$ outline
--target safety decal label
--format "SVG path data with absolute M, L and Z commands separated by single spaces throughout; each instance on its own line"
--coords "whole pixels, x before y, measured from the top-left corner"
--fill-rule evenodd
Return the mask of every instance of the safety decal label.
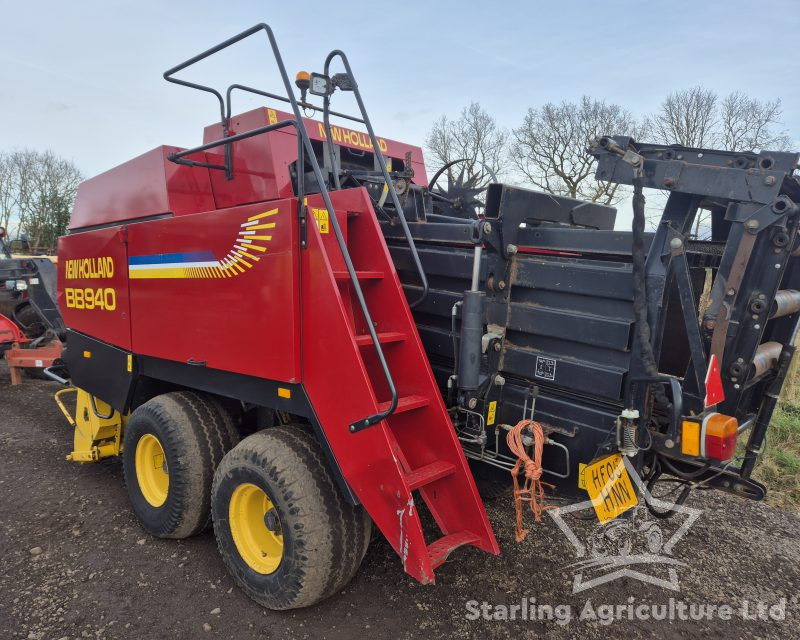
M 538 356 L 537 355 L 535 373 L 535 377 L 551 381 L 555 379 L 557 361 L 555 359 Z
M 317 223 L 319 230 L 321 234 L 328 234 L 330 229 L 329 224 L 329 214 L 327 209 L 321 208 L 312 208 L 312 212 Z
M 585 477 L 584 473 L 587 466 L 587 464 L 583 463 L 579 463 L 578 470 L 578 488 L 585 490 L 586 488 Z
M 497 401 L 491 401 L 488 406 L 487 422 L 487 426 L 491 426 L 495 423 L 496 415 Z

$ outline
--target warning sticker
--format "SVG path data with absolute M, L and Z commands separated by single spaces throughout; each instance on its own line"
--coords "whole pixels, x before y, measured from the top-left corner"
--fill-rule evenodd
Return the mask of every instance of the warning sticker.
M 497 401 L 491 401 L 488 406 L 487 420 L 486 422 L 487 426 L 491 426 L 495 423 L 496 415 Z
M 555 359 L 539 356 L 537 355 L 535 373 L 535 377 L 553 381 L 555 378 L 557 361 Z
M 317 223 L 320 233 L 325 234 L 329 233 L 329 216 L 328 209 L 312 208 L 312 212 Z

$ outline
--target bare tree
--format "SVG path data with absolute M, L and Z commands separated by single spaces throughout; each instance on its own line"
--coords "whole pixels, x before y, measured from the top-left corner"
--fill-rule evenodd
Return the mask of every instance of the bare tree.
M 520 127 L 514 130 L 514 140 L 511 150 L 511 159 L 515 167 L 535 186 L 551 193 L 608 204 L 617 203 L 622 197 L 617 183 L 598 182 L 594 178 L 595 158 L 587 153 L 587 149 L 598 137 L 611 134 L 630 135 L 637 139 L 643 137 L 646 132 L 644 123 L 638 122 L 629 112 L 618 105 L 596 100 L 584 95 L 578 103 L 564 102 L 558 105 L 549 103 L 538 109 L 529 109 Z
M 701 86 L 696 86 L 691 88 L 670 93 L 661 105 L 661 110 L 652 118 L 651 127 L 658 141 L 667 144 L 677 144 L 690 147 L 701 148 L 714 146 L 718 139 L 717 125 L 718 121 L 717 105 L 718 97 L 714 92 Z
M 16 209 L 17 175 L 16 167 L 11 157 L 7 154 L 0 154 L 0 226 L 8 230 L 14 213 Z
M 16 180 L 14 197 L 18 215 L 18 227 L 21 234 L 26 234 L 32 246 L 51 253 L 55 251 L 58 237 L 65 233 L 78 185 L 84 179 L 76 166 L 70 161 L 56 156 L 52 151 L 40 152 L 29 150 L 13 152 L 10 157 L 16 173 Z
M 724 149 L 732 151 L 749 151 L 765 149 L 782 150 L 788 148 L 791 142 L 785 132 L 775 130 L 782 113 L 781 100 L 763 101 L 750 97 L 741 92 L 733 92 L 722 101 L 720 117 L 720 143 Z
M 752 98 L 741 92 L 733 92 L 720 101 L 716 93 L 700 86 L 670 93 L 662 104 L 661 109 L 652 119 L 652 127 L 658 140 L 666 144 L 676 144 L 697 148 L 718 147 L 732 151 L 748 151 L 768 148 L 785 149 L 791 142 L 784 132 L 776 130 L 781 113 L 781 100 L 763 101 Z M 697 238 L 705 237 L 710 231 L 710 213 L 702 210 L 696 217 L 693 236 Z
M 455 160 L 463 159 L 466 161 L 447 170 L 448 177 L 452 180 L 463 171 L 463 181 L 477 188 L 486 186 L 492 179 L 492 174 L 502 174 L 506 168 L 507 159 L 506 152 L 508 137 L 507 131 L 499 127 L 495 119 L 490 115 L 476 101 L 463 108 L 458 118 L 450 121 L 445 115 L 435 122 L 426 139 L 426 146 L 432 160 L 433 169 L 438 169 Z

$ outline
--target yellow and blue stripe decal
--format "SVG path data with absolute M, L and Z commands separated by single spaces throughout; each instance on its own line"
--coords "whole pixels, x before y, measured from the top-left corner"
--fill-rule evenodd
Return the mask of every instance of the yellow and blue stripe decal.
M 224 258 L 218 260 L 211 251 L 201 251 L 133 256 L 128 257 L 129 279 L 199 279 L 235 277 L 253 267 L 267 251 L 266 244 L 273 239 L 268 230 L 276 228 L 276 223 L 269 220 L 279 212 L 277 208 L 250 217 L 244 222 L 233 245 Z

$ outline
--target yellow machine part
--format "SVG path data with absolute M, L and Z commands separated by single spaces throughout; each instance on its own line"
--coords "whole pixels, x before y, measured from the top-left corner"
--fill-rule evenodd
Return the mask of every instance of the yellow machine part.
M 128 417 L 123 416 L 109 405 L 80 388 L 71 387 L 57 391 L 55 395 L 56 402 L 74 430 L 74 450 L 65 457 L 69 460 L 83 463 L 94 462 L 104 458 L 120 455 L 122 447 L 122 432 Z M 63 396 L 71 393 L 77 393 L 75 415 L 74 420 L 63 401 Z

